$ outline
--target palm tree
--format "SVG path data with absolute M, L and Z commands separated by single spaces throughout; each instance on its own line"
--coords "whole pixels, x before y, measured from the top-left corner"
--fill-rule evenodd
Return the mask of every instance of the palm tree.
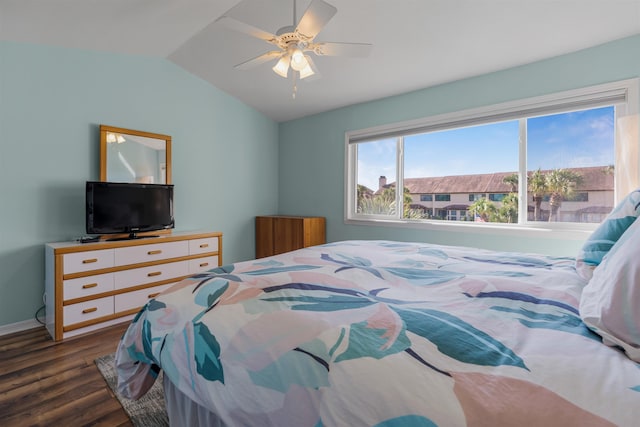
M 514 223 L 518 222 L 518 195 L 512 192 L 505 196 L 502 201 L 502 205 L 498 211 L 497 214 L 499 222 Z
M 357 197 L 358 203 L 359 205 L 359 201 L 365 198 L 369 198 L 373 196 L 374 192 L 370 189 L 364 185 L 358 183 L 357 188 Z
M 541 208 L 541 204 L 545 195 L 546 195 L 548 191 L 547 186 L 547 181 L 545 176 L 539 168 L 529 177 L 528 182 L 528 190 L 532 195 L 535 208 L 534 211 L 534 221 L 541 221 L 542 217 Z
M 385 189 L 382 193 L 371 196 L 363 196 L 358 202 L 358 212 L 364 214 L 387 215 L 395 215 L 396 211 L 395 189 Z
M 558 211 L 562 204 L 562 201 L 571 196 L 574 192 L 577 185 L 581 183 L 582 179 L 581 175 L 570 170 L 564 169 L 554 169 L 546 175 L 546 180 L 547 190 L 550 195 L 549 203 L 551 212 L 549 218 L 549 222 L 553 221 L 557 221 L 557 217 Z
M 482 197 L 474 202 L 468 209 L 475 214 L 479 215 L 482 221 L 486 222 L 490 221 L 495 214 L 497 209 L 493 203 L 486 198 Z
M 358 185 L 358 212 L 365 214 L 390 215 L 395 215 L 397 206 L 396 201 L 396 195 L 395 186 L 391 185 L 377 194 L 375 194 L 365 186 Z M 403 197 L 403 218 L 419 218 L 417 213 L 411 210 L 410 206 L 412 199 L 409 189 L 404 186 Z
M 517 173 L 513 173 L 513 174 L 508 175 L 503 178 L 503 183 L 509 185 L 511 189 L 511 193 L 517 193 L 518 189 L 518 187 L 519 177 Z

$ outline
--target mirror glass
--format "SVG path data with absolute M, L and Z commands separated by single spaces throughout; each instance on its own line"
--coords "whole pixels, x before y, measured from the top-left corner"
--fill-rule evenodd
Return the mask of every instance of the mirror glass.
M 100 130 L 100 180 L 114 182 L 132 182 L 158 184 L 171 184 L 171 136 L 164 135 L 147 132 L 101 125 Z

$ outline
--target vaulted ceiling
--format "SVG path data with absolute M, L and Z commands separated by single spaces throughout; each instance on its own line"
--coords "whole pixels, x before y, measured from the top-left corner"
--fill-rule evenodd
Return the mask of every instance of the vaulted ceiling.
M 92 0 L 0 0 L 0 40 L 14 41 L 165 58 L 278 121 L 284 121 L 352 104 L 380 98 L 516 66 L 598 45 L 606 42 L 640 33 L 640 0 L 325 0 L 337 8 L 337 12 L 315 39 L 319 41 L 372 43 L 373 47 L 367 58 L 336 57 L 313 57 L 320 75 L 297 82 L 297 97 L 292 99 L 293 82 L 275 74 L 271 69 L 275 60 L 248 70 L 237 70 L 233 66 L 274 48 L 270 44 L 223 26 L 215 20 L 224 14 L 271 33 L 293 23 L 293 0 Z M 303 14 L 311 0 L 296 0 L 297 18 Z

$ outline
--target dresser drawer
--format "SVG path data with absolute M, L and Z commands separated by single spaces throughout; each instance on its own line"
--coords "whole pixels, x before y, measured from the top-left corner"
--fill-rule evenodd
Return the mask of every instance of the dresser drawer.
M 212 269 L 218 267 L 218 256 L 211 256 L 195 259 L 189 260 L 189 273 L 193 274 Z
M 113 267 L 114 265 L 114 249 L 103 249 L 105 250 L 100 250 L 63 254 L 63 274 L 68 274 Z
M 115 272 L 114 289 L 123 289 L 135 286 L 169 279 L 178 278 L 189 274 L 189 265 L 188 261 L 179 261 L 169 263 Z
M 107 273 L 105 274 L 84 277 L 73 279 L 63 280 L 63 300 L 65 301 L 111 291 L 114 289 L 114 273 Z
M 115 313 L 126 311 L 133 309 L 139 309 L 151 299 L 156 297 L 159 293 L 172 286 L 173 283 L 170 284 L 162 285 L 150 288 L 143 289 L 122 294 L 115 295 L 114 300 Z
M 94 319 L 100 317 L 110 315 L 114 313 L 114 296 L 110 296 L 93 300 L 75 304 L 68 305 L 63 307 L 63 311 L 64 325 L 66 326 Z
M 212 237 L 210 238 L 205 238 L 190 240 L 189 243 L 189 254 L 192 255 L 210 252 L 218 252 L 218 237 Z
M 172 242 L 135 246 L 119 248 L 115 249 L 115 265 L 120 266 L 167 259 L 189 255 L 189 245 L 188 241 L 179 241 L 177 242 Z

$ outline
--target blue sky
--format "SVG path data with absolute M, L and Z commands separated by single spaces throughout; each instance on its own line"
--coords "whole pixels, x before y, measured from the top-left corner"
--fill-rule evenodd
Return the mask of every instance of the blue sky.
M 518 171 L 518 120 L 493 124 L 405 137 L 405 173 L 405 178 Z M 601 108 L 528 119 L 528 170 L 609 165 L 614 164 L 614 107 Z M 385 175 L 390 183 L 395 181 L 395 140 L 384 140 L 358 145 L 358 183 L 377 190 L 379 175 Z

